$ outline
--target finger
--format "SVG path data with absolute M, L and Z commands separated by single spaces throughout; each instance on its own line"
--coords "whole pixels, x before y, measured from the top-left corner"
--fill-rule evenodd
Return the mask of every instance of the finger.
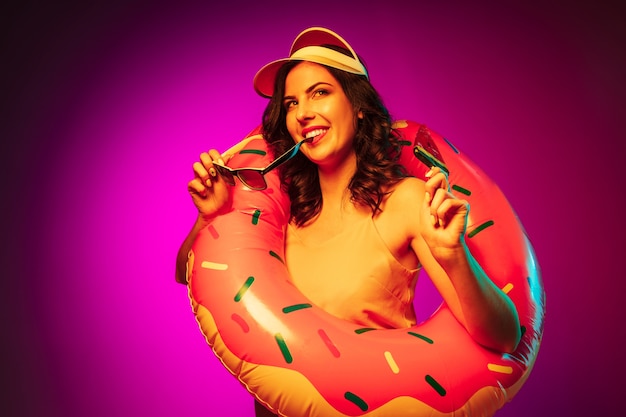
M 199 159 L 198 161 L 194 163 L 194 172 L 199 173 L 198 177 L 202 177 L 202 174 L 207 174 L 208 168 L 212 167 L 212 162 L 210 156 L 205 152 L 204 152 L 199 155 Z M 202 169 L 197 169 L 198 164 L 200 165 Z
M 217 173 L 214 167 L 213 168 L 213 163 L 209 154 L 205 152 L 205 153 L 200 154 L 200 162 L 196 162 L 194 165 L 194 169 L 196 172 L 197 177 L 201 179 L 205 184 L 209 185 L 211 178 L 209 177 L 215 177 Z
M 223 160 L 222 156 L 219 151 L 218 151 L 214 149 L 210 149 L 208 153 L 213 161 L 215 161 L 221 165 L 225 165 L 224 158 Z
M 469 203 L 465 200 L 458 199 L 454 198 L 447 198 L 442 201 L 440 205 L 438 206 L 436 215 L 438 220 L 439 226 L 444 227 L 448 224 L 455 215 L 460 214 L 466 215 L 469 210 Z
M 426 191 L 425 192 L 422 204 L 422 209 L 420 210 L 421 216 L 421 220 L 425 225 L 427 221 L 432 223 L 432 222 L 430 218 L 430 203 L 431 197 L 430 192 Z
M 209 174 L 213 179 L 213 181 L 217 180 L 218 176 L 218 172 L 214 166 L 214 162 L 221 165 L 225 165 L 224 161 L 220 153 L 216 149 L 211 149 L 206 153 L 202 155 L 202 162 Z
M 207 172 L 213 165 L 213 160 L 209 152 L 204 152 L 200 154 L 200 161 Z
M 439 167 L 434 166 L 430 168 L 430 169 L 425 175 L 426 178 L 430 178 L 437 173 L 441 171 Z
M 190 193 L 199 195 L 203 197 L 206 197 L 207 193 L 207 188 L 199 178 L 195 178 L 189 182 L 187 188 Z
M 426 191 L 433 195 L 437 189 L 441 189 L 448 190 L 449 188 L 447 178 L 444 173 L 438 172 L 434 174 L 426 181 L 425 186 Z
M 444 200 L 451 198 L 455 198 L 444 189 L 442 188 L 436 188 L 433 193 L 430 204 L 431 212 L 433 214 L 435 214 L 438 208 Z
M 443 221 L 440 215 L 440 208 L 443 202 L 447 200 L 449 197 L 448 193 L 442 188 L 437 188 L 432 196 L 430 206 L 431 224 L 436 225 L 443 226 Z
M 223 155 L 222 156 L 223 161 L 224 159 L 224 164 L 227 164 L 233 156 L 232 154 L 225 154 Z
M 422 220 L 428 221 L 433 226 L 438 226 L 440 222 L 438 215 L 438 208 L 446 197 L 446 193 L 444 189 L 431 187 L 432 193 L 428 191 L 425 192 L 424 200 L 424 206 L 423 211 L 427 217 Z

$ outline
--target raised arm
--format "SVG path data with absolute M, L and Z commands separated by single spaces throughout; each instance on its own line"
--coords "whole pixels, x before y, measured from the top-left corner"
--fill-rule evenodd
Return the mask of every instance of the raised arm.
M 513 303 L 489 278 L 470 252 L 465 241 L 467 218 L 470 208 L 467 201 L 459 199 L 449 192 L 446 176 L 436 168 L 430 172 L 430 178 L 424 185 L 423 199 L 418 195 L 416 203 L 422 207 L 414 225 L 416 232 L 412 240 L 411 245 L 421 263 L 453 313 L 477 342 L 487 347 L 503 352 L 512 352 L 516 347 L 521 337 L 519 317 Z
M 198 216 L 192 228 L 179 248 L 176 259 L 175 280 L 182 284 L 187 284 L 186 271 L 186 266 L 188 254 L 197 236 L 198 232 L 208 225 L 216 215 L 228 211 L 231 205 L 231 194 L 229 190 L 229 186 L 218 176 L 217 172 L 213 166 L 213 160 L 221 164 L 225 163 L 218 151 L 214 150 L 210 150 L 209 152 L 205 152 L 200 155 L 200 160 L 193 164 L 194 177 L 188 184 L 188 190 L 194 204 L 198 210 Z M 225 155 L 223 159 L 228 159 Z

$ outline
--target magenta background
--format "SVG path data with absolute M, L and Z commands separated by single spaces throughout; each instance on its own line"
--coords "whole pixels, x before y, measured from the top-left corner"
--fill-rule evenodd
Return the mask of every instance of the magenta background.
M 248 4 L 230 0 L 219 6 L 198 2 L 174 2 L 168 6 L 152 2 L 104 3 L 79 6 L 22 4 L 6 15 L 3 67 L 3 232 L 3 348 L 1 416 L 252 416 L 252 399 L 211 353 L 195 323 L 184 288 L 173 281 L 175 254 L 195 216 L 186 188 L 193 162 L 207 147 L 227 148 L 257 125 L 265 102 L 252 91 L 251 79 L 260 65 L 287 54 L 292 38 L 305 27 L 323 24 L 341 33 L 367 61 L 373 81 L 395 117 L 423 121 L 467 153 L 500 185 L 516 210 L 536 248 L 548 297 L 544 341 L 532 374 L 520 393 L 497 416 L 618 415 L 624 412 L 619 400 L 624 386 L 624 280 L 621 265 L 624 259 L 623 166 L 626 161 L 624 28 L 617 7 L 539 2 L 375 2 L 330 1 Z

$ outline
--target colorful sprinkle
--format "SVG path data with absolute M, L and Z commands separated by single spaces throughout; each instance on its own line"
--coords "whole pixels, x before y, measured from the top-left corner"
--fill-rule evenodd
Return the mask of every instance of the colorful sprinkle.
M 452 189 L 456 191 L 465 195 L 469 196 L 471 195 L 471 191 L 462 187 L 458 185 L 455 184 L 451 186 Z
M 502 289 L 502 291 L 506 294 L 508 294 L 514 287 L 515 286 L 511 283 L 507 283 Z
M 366 402 L 355 394 L 348 391 L 344 395 L 345 398 L 349 401 L 350 401 L 359 407 L 362 411 L 366 411 L 368 410 L 368 406 Z
M 283 259 L 276 253 L 270 250 L 269 252 L 270 256 L 271 256 L 277 259 L 282 263 L 284 263 Z
M 244 333 L 248 333 L 250 328 L 246 321 L 240 316 L 235 313 L 231 315 L 231 319 L 237 323 L 241 328 Z
M 260 214 L 261 216 L 261 211 L 257 209 L 254 213 L 252 217 L 252 223 L 253 225 L 257 225 L 259 220 Z
M 208 230 L 210 234 L 214 239 L 218 239 L 219 238 L 219 234 L 215 228 L 212 224 L 208 226 Z
M 323 329 L 318 329 L 318 333 L 320 337 L 327 347 L 333 356 L 338 358 L 340 357 L 340 353 L 336 346 L 334 344 Z
M 264 150 L 254 149 L 244 149 L 240 151 L 240 154 L 251 154 L 266 155 L 266 153 Z
M 494 225 L 494 221 L 492 220 L 490 220 L 480 225 L 468 234 L 468 237 L 471 238 L 483 230 L 489 227 Z
M 275 339 L 277 343 L 286 362 L 287 363 L 292 363 L 293 359 L 287 346 L 282 335 L 280 333 L 276 333 L 278 334 L 275 334 Z
M 441 396 L 445 396 L 446 394 L 446 390 L 431 376 L 426 374 L 425 378 L 426 382 L 432 387 L 434 388 L 437 393 Z
M 487 363 L 487 367 L 490 371 L 499 373 L 508 374 L 512 374 L 513 370 L 512 367 L 508 366 L 496 365 L 498 364 Z
M 409 332 L 411 331 L 407 332 L 410 335 L 418 338 L 430 344 L 433 344 L 434 342 L 433 340 L 423 335 L 413 332 Z
M 247 278 L 247 279 L 237 293 L 234 298 L 235 302 L 239 302 L 242 298 L 246 291 L 247 291 L 254 281 L 254 277 L 251 276 Z
M 223 271 L 228 269 L 228 265 L 226 264 L 217 263 L 206 261 L 201 262 L 201 267 L 207 269 L 219 270 Z
M 285 307 L 282 309 L 283 313 L 287 314 L 292 312 L 295 311 L 312 307 L 312 305 L 307 303 L 302 303 L 304 304 L 297 304 Z
M 361 329 L 356 329 L 355 332 L 356 334 L 360 334 L 371 331 L 376 330 L 375 328 L 359 328 Z
M 390 368 L 394 374 L 398 374 L 399 372 L 399 368 L 392 355 L 389 351 L 385 351 L 384 354 L 386 360 Z

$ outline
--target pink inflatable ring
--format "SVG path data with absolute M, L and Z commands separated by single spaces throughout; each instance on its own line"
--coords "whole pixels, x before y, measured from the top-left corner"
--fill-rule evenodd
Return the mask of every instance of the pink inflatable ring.
M 393 126 L 405 144 L 401 162 L 413 176 L 423 178 L 428 168 L 415 157 L 414 150 L 425 141 L 447 165 L 452 192 L 463 194 L 470 204 L 467 239 L 471 252 L 493 280 L 510 298 L 517 308 L 522 327 L 522 339 L 515 353 L 503 355 L 476 344 L 443 303 L 427 321 L 409 328 L 387 330 L 363 328 L 332 316 L 314 305 L 291 284 L 284 262 L 284 233 L 289 217 L 289 199 L 281 190 L 276 169 L 267 175 L 268 188 L 264 191 L 250 191 L 238 181 L 234 189 L 233 210 L 217 218 L 200 233 L 189 254 L 187 269 L 191 304 L 202 333 L 223 365 L 262 403 L 281 416 L 451 416 L 456 415 L 491 416 L 516 394 L 530 373 L 540 346 L 544 319 L 544 290 L 533 249 L 515 213 L 500 190 L 480 169 L 444 138 L 416 123 L 403 121 Z M 257 129 L 230 151 L 234 155 L 228 164 L 233 167 L 266 166 L 272 158 Z

